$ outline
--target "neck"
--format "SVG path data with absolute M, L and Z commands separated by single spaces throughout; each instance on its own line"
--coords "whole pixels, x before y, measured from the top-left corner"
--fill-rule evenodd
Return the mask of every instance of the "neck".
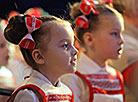
M 42 74 L 51 82 L 54 87 L 58 81 L 58 80 L 60 76 L 61 75 L 54 74 L 56 73 L 49 71 L 51 70 L 46 70 L 46 68 L 40 68 L 39 72 Z M 43 71 L 43 69 L 44 69 L 44 70 Z
M 101 56 L 91 53 L 87 52 L 85 54 L 91 59 L 95 62 L 102 68 L 106 67 L 105 66 L 105 60 L 101 58 Z

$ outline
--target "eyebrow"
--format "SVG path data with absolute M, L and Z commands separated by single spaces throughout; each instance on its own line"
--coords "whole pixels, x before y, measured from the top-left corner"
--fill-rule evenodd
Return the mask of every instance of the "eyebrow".
M 63 39 L 58 42 L 62 42 L 66 41 L 71 42 L 69 39 Z
M 59 43 L 63 42 L 67 42 L 73 44 L 74 44 L 75 40 L 72 42 L 71 40 L 67 39 L 63 39 L 59 41 Z
M 121 31 L 121 29 L 119 28 L 111 28 L 114 30 Z

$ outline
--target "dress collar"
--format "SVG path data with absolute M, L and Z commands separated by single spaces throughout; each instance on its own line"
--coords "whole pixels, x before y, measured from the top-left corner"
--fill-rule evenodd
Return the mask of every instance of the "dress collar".
M 87 56 L 87 55 L 82 52 L 81 52 L 80 56 L 78 60 L 77 67 L 77 71 L 81 72 L 83 74 L 90 74 L 95 73 L 99 71 L 107 69 L 105 67 L 103 68 L 99 66 L 99 65 Z
M 45 82 L 51 85 L 53 85 L 46 77 L 39 72 L 35 70 L 32 70 L 32 74 L 31 72 L 30 77 L 34 77 L 44 81 Z M 58 81 L 55 86 L 58 87 L 60 86 L 60 81 Z

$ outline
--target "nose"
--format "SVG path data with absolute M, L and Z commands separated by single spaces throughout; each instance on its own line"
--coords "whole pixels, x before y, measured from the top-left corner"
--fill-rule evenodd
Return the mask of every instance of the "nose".
M 73 56 L 77 55 L 78 51 L 73 45 L 72 54 Z
M 121 36 L 118 42 L 120 46 L 121 45 L 124 43 L 124 42 L 122 37 Z

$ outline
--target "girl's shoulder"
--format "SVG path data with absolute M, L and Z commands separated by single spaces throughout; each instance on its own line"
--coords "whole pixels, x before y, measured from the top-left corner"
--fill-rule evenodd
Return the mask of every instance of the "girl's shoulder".
M 10 99 L 11 100 L 12 98 L 17 101 L 20 102 L 39 102 L 40 98 L 42 100 L 46 100 L 43 102 L 47 102 L 45 101 L 49 99 L 54 99 L 55 96 L 57 98 L 62 97 L 66 97 L 64 98 L 72 99 L 72 95 L 73 96 L 72 90 L 65 85 L 61 83 L 60 84 L 59 86 L 55 87 L 47 83 L 43 84 L 33 83 L 27 82 L 29 83 L 23 84 L 15 90 Z M 59 95 L 58 97 L 56 96 Z
M 25 90 L 20 90 L 17 94 L 15 98 L 16 101 L 19 102 L 39 102 L 39 100 L 35 93 L 31 90 L 27 89 L 23 89 Z

